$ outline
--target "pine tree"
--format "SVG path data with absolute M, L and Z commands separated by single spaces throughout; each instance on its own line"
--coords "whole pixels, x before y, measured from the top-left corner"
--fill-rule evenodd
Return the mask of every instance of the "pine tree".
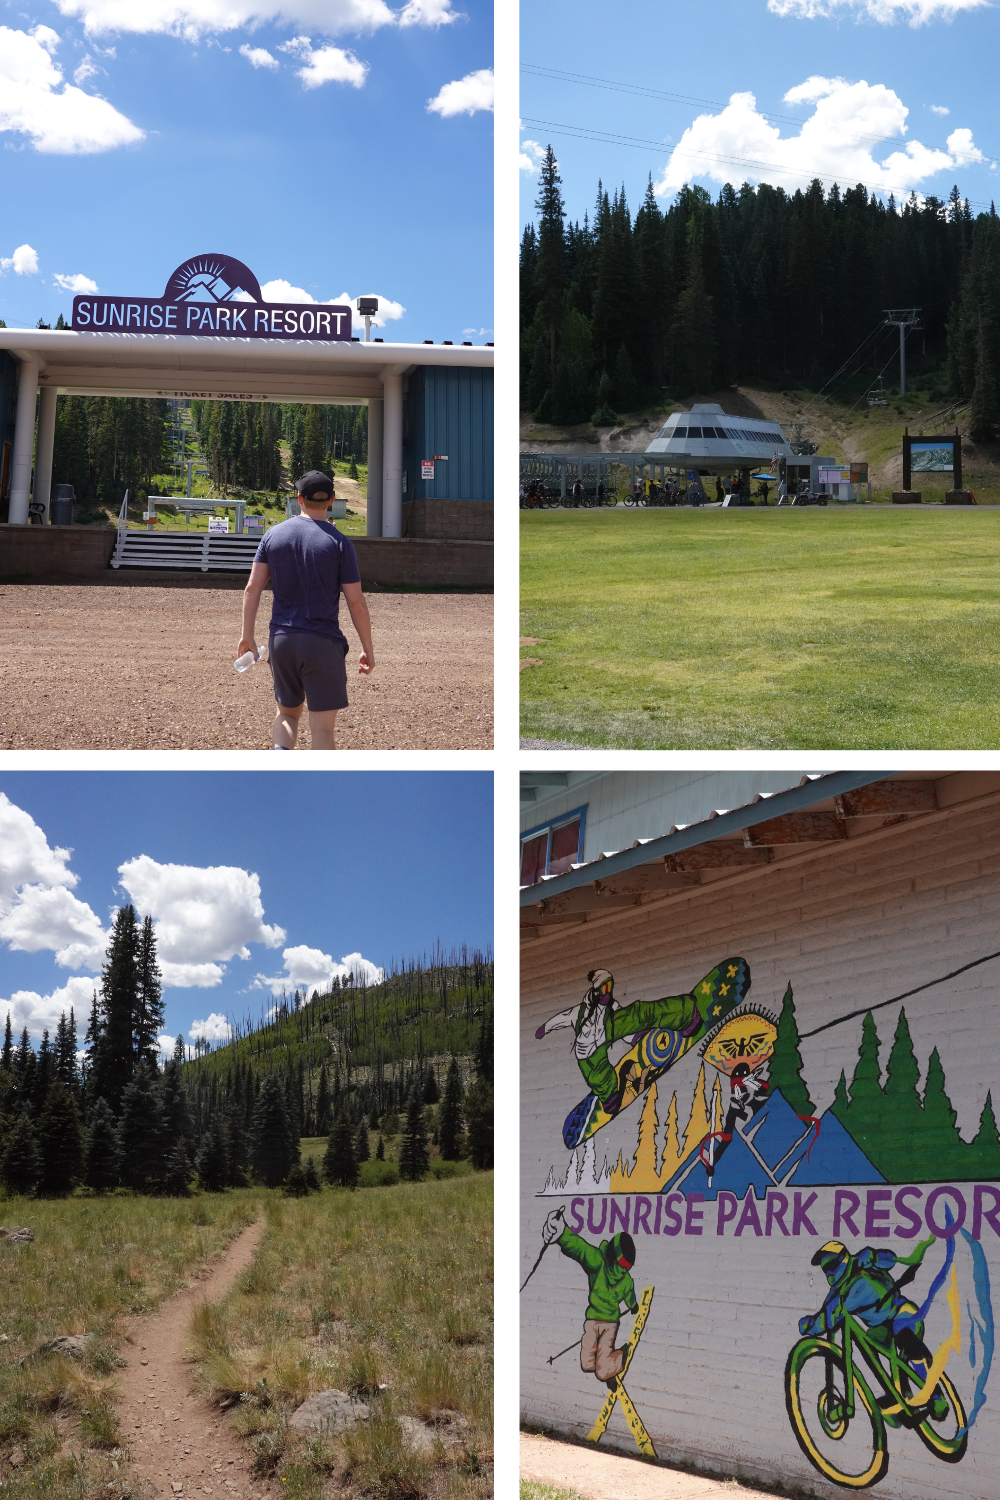
M 399 1155 L 399 1172 L 402 1180 L 415 1182 L 422 1180 L 428 1169 L 429 1163 L 426 1147 L 426 1137 L 421 1098 L 417 1087 L 413 1087 L 409 1096 Z
M 354 1148 L 355 1158 L 359 1165 L 363 1162 L 370 1160 L 370 1147 L 366 1120 L 363 1116 L 358 1128 Z
M 90 1087 L 94 1096 L 106 1098 L 116 1112 L 121 1108 L 124 1091 L 135 1070 L 133 1031 L 139 991 L 139 930 L 134 908 L 129 903 L 116 913 L 105 966 L 102 971 L 99 1038 L 93 1048 Z
M 138 939 L 137 970 L 137 991 L 134 1019 L 134 1054 L 137 1062 L 143 1060 L 155 1068 L 158 1058 L 157 1038 L 164 1022 L 164 1008 L 161 973 L 156 958 L 156 939 L 151 916 L 146 915 Z
M 327 1072 L 325 1064 L 321 1066 L 316 1102 L 316 1130 L 318 1135 L 328 1135 L 331 1127 L 330 1112 L 330 1098 Z
M 539 308 L 548 337 L 549 367 L 554 370 L 556 365 L 558 328 L 561 321 L 565 268 L 564 220 L 565 214 L 561 192 L 561 180 L 554 154 L 550 145 L 540 165 L 539 191 L 536 203 L 539 215 L 535 281 Z
M 477 1170 L 490 1170 L 493 1165 L 493 1092 L 482 1078 L 477 1078 L 466 1093 L 463 1109 L 466 1123 L 467 1146 L 470 1161 Z
M 5 1033 L 3 1047 L 0 1053 L 0 1070 L 9 1074 L 12 1072 L 12 1062 L 13 1056 L 12 1039 L 11 1016 L 8 1010 L 6 1018 Z
M 262 1082 L 254 1110 L 250 1147 L 251 1166 L 256 1179 L 268 1187 L 276 1187 L 284 1182 L 293 1163 L 298 1157 L 298 1143 L 293 1139 L 284 1092 L 278 1074 L 272 1072 L 267 1075 Z
M 309 1155 L 306 1161 L 304 1171 L 304 1176 L 307 1189 L 311 1192 L 317 1192 L 321 1191 L 321 1185 L 315 1164 L 314 1157 Z
M 105 1099 L 98 1098 L 90 1106 L 88 1126 L 84 1140 L 84 1157 L 83 1182 L 95 1192 L 104 1192 L 118 1185 L 120 1173 L 120 1145 L 113 1114 Z
M 938 1050 L 934 1048 L 928 1061 L 924 1094 L 922 1127 L 905 1140 L 906 1149 L 903 1158 L 908 1164 L 905 1175 L 908 1181 L 937 1181 L 960 1180 L 967 1176 L 967 1161 L 970 1149 L 962 1140 L 957 1127 L 957 1115 L 945 1090 L 945 1077 Z M 886 1130 L 887 1136 L 894 1132 L 895 1127 Z M 874 1156 L 875 1165 L 881 1165 Z
M 77 1042 L 75 1016 L 71 1006 L 68 1020 L 64 1011 L 61 1015 L 56 1032 L 56 1075 L 65 1087 L 75 1092 L 79 1084 L 79 1071 L 77 1055 Z
M 166 1163 L 162 1190 L 169 1196 L 176 1197 L 189 1197 L 191 1172 L 190 1162 L 185 1142 L 178 1139 L 171 1150 Z
M 784 994 L 768 1076 L 771 1093 L 778 1089 L 791 1108 L 801 1117 L 815 1116 L 815 1109 L 802 1076 L 803 1064 L 800 1049 L 792 987 L 789 981 Z
M 41 1155 L 37 1142 L 35 1128 L 29 1111 L 26 1106 L 22 1105 L 7 1136 L 0 1161 L 0 1180 L 9 1195 L 31 1196 L 39 1180 L 42 1168 Z
M 306 471 L 313 470 L 322 470 L 325 452 L 323 429 L 322 408 L 311 404 L 306 410 L 304 430 L 303 467 Z
M 474 1065 L 477 1075 L 492 1086 L 494 1074 L 494 1045 L 492 1009 L 483 1011 L 474 1054 Z
M 121 1178 L 124 1185 L 142 1193 L 156 1192 L 162 1184 L 169 1150 L 164 1124 L 160 1083 L 155 1070 L 144 1060 L 137 1067 L 121 1095 L 120 1141 L 121 1149 Z
M 40 1116 L 47 1097 L 49 1088 L 55 1076 L 55 1059 L 50 1042 L 48 1029 L 44 1029 L 41 1043 L 36 1058 L 36 1065 L 31 1090 L 31 1101 L 33 1113 L 37 1120 Z
M 356 1186 L 358 1178 L 358 1165 L 354 1154 L 350 1122 L 345 1112 L 340 1111 L 331 1131 L 323 1166 L 323 1174 L 327 1182 L 334 1186 L 344 1186 L 352 1189 Z
M 457 1160 L 459 1155 L 459 1140 L 461 1129 L 461 1117 L 463 1094 L 460 1071 L 456 1057 L 453 1055 L 450 1062 L 438 1119 L 439 1140 L 441 1157 L 445 1160 Z
M 383 1136 L 380 1131 L 378 1138 L 375 1155 L 375 1159 L 379 1161 L 385 1161 L 385 1152 Z
M 212 1193 L 222 1191 L 230 1182 L 230 1164 L 228 1143 L 225 1125 L 221 1115 L 217 1112 L 213 1118 L 209 1128 L 203 1137 L 196 1158 L 196 1168 L 201 1186 Z
M 46 1196 L 66 1196 L 81 1178 L 83 1170 L 83 1147 L 79 1116 L 71 1093 L 57 1078 L 50 1085 L 38 1123 L 37 1139 L 41 1157 L 40 1191 Z

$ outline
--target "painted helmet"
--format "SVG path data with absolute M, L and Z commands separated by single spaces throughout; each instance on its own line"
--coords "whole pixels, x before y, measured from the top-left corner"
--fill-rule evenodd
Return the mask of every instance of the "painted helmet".
M 845 1246 L 837 1241 L 829 1241 L 812 1256 L 811 1264 L 822 1269 L 831 1286 L 837 1285 L 844 1277 L 848 1269 L 851 1257 Z
M 613 975 L 609 971 L 602 969 L 596 969 L 589 972 L 587 976 L 591 986 L 590 997 L 606 1005 L 613 1001 L 614 981 Z
M 606 1243 L 604 1253 L 606 1262 L 610 1265 L 622 1265 L 624 1269 L 631 1269 L 635 1262 L 635 1246 L 632 1236 L 627 1233 L 619 1233 Z

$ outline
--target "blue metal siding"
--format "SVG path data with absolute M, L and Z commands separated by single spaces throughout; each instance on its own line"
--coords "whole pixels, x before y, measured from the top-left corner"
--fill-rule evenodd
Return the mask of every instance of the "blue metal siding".
M 408 381 L 405 457 L 406 475 L 405 500 L 430 498 L 493 501 L 493 369 L 430 366 L 417 368 Z M 448 454 L 447 461 L 436 461 L 434 481 L 423 481 L 420 476 L 420 462 L 437 454 Z
M 2 471 L 4 446 L 10 444 L 7 480 L 7 485 L 9 490 L 12 462 L 15 418 L 17 372 L 17 361 L 6 351 L 0 351 L 0 481 L 2 481 Z

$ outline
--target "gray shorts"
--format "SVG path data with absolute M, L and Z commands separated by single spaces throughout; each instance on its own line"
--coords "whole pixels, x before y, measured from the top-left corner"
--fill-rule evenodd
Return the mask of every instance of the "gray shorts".
M 299 631 L 270 635 L 268 656 L 272 672 L 276 704 L 286 708 L 297 708 L 305 700 L 310 713 L 342 709 L 348 706 L 346 675 L 347 644 L 312 632 Z

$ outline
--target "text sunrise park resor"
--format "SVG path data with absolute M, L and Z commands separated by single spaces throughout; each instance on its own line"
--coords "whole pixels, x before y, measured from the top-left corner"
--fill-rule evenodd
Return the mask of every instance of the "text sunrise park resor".
M 938 1239 L 955 1236 L 970 1217 L 972 1239 L 980 1240 L 984 1223 L 1000 1238 L 1000 1189 L 993 1184 L 965 1184 L 964 1192 L 949 1184 L 932 1189 L 921 1204 L 926 1190 L 914 1186 L 867 1189 L 863 1198 L 851 1189 L 835 1188 L 832 1203 L 818 1210 L 818 1191 L 796 1191 L 792 1202 L 789 1194 L 769 1188 L 765 1201 L 756 1199 L 751 1186 L 743 1202 L 731 1191 L 719 1190 L 713 1232 L 722 1237 L 734 1220 L 736 1238 L 748 1231 L 756 1236 L 829 1234 L 817 1228 L 812 1220 L 831 1210 L 833 1238 L 846 1231 L 859 1238 L 914 1238 L 925 1228 Z M 612 1236 L 619 1228 L 634 1235 L 702 1235 L 706 1230 L 704 1219 L 712 1203 L 702 1192 L 627 1196 L 622 1204 L 616 1197 L 573 1197 L 569 1206 L 573 1231 Z M 903 1222 L 890 1223 L 892 1212 Z M 586 1205 L 586 1222 L 580 1210 Z M 594 1212 L 595 1203 L 600 1205 L 599 1215 Z
M 167 334 L 210 335 L 226 334 L 251 338 L 303 338 L 322 341 L 351 341 L 352 309 L 342 305 L 262 304 L 251 302 L 233 302 L 213 304 L 168 302 L 161 298 L 110 299 L 112 298 L 74 297 L 71 326 L 74 331 L 105 332 L 117 330 Z

